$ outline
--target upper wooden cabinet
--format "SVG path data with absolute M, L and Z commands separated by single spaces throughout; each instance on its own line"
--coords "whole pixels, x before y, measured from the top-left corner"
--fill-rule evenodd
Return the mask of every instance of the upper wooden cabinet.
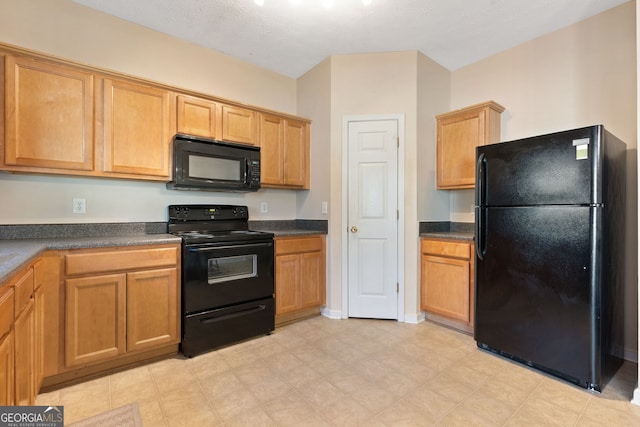
M 475 148 L 479 146 L 499 142 L 500 138 L 500 114 L 505 108 L 492 101 L 476 105 L 437 116 L 437 188 L 442 189 L 456 189 L 473 188 L 475 184 Z
M 74 175 L 160 181 L 170 181 L 172 168 L 172 141 L 176 132 L 242 144 L 263 145 L 263 157 L 268 165 L 265 170 L 266 186 L 286 188 L 309 188 L 309 121 L 244 105 L 210 96 L 68 61 L 6 45 L 0 44 L 0 170 L 16 172 Z M 262 136 L 260 130 L 261 117 L 279 117 L 282 128 L 274 133 L 268 128 Z
M 178 95 L 177 100 L 177 131 L 180 133 L 203 137 L 216 138 L 217 123 L 217 119 L 220 114 L 217 110 L 219 108 L 215 102 L 200 98 L 184 95 Z
M 261 186 L 272 187 L 309 188 L 309 169 L 310 164 L 309 127 L 307 122 L 269 114 L 260 114 L 261 179 Z
M 5 137 L 2 151 L 2 166 L 5 170 L 93 176 L 109 176 L 151 180 L 169 181 L 171 159 L 170 144 L 175 131 L 175 98 L 170 91 L 157 87 L 121 80 L 106 78 L 71 65 L 55 63 L 26 57 L 7 55 L 5 59 Z
M 6 96 L 6 124 L 3 154 L 5 169 L 43 171 L 52 170 L 59 173 L 61 170 L 89 172 L 94 169 L 94 77 L 89 73 L 70 66 L 63 66 L 43 61 L 22 57 L 7 56 L 5 60 Z
M 167 180 L 170 176 L 171 153 L 170 148 L 172 139 L 175 133 L 175 98 L 170 91 L 159 88 L 120 80 L 104 79 L 103 85 L 104 169 L 106 173 L 123 174 L 127 176 L 143 176 L 147 179 Z
M 191 135 L 212 138 L 219 140 L 250 145 L 258 145 L 258 113 L 254 110 L 203 98 L 186 95 L 177 95 L 177 132 Z
M 258 145 L 258 126 L 257 113 L 253 110 L 230 105 L 222 104 L 221 109 L 222 120 L 221 139 L 225 141 L 236 142 L 254 145 Z

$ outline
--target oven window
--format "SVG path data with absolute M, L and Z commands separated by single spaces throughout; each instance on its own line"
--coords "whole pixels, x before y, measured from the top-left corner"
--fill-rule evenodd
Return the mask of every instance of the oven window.
M 241 178 L 241 160 L 219 158 L 194 155 L 189 155 L 189 178 L 201 178 L 213 180 L 220 180 L 238 182 Z
M 211 284 L 239 279 L 257 277 L 257 254 L 246 255 L 214 258 L 208 259 L 208 283 Z

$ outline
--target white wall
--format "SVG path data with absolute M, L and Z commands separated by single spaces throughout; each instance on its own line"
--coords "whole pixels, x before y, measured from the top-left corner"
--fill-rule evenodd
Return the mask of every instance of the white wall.
M 312 118 L 311 137 L 312 142 L 310 156 L 311 160 L 310 181 L 310 186 L 313 191 L 298 191 L 297 196 L 297 210 L 300 218 L 311 219 L 322 219 L 327 220 L 330 216 L 321 212 L 322 202 L 330 202 L 330 181 L 328 176 L 330 160 L 331 93 L 331 60 L 327 59 L 306 73 L 298 79 L 298 115 Z
M 0 5 L 0 42 L 14 45 L 74 61 L 112 70 L 179 87 L 194 90 L 253 105 L 286 113 L 296 114 L 298 98 L 295 80 L 168 36 L 74 3 L 69 0 L 44 1 L 38 0 L 1 0 Z M 252 219 L 291 219 L 299 217 L 296 204 L 297 192 L 289 190 L 261 190 L 257 193 L 242 194 L 170 191 L 161 183 L 126 180 L 69 178 L 50 175 L 45 176 L 0 174 L 0 189 L 3 205 L 17 208 L 0 210 L 0 224 L 144 221 L 166 221 L 166 205 L 174 203 L 223 203 L 248 204 Z M 72 214 L 72 197 L 85 197 L 87 201 L 87 215 Z M 261 214 L 258 208 L 261 201 L 268 201 L 269 213 Z
M 418 118 L 417 129 L 418 149 L 417 153 L 418 171 L 417 201 L 419 221 L 450 221 L 450 191 L 436 190 L 436 164 L 436 123 L 435 116 L 449 110 L 450 102 L 451 73 L 446 69 L 421 53 L 418 57 L 418 87 L 417 110 Z
M 417 235 L 417 224 L 415 194 L 417 184 L 415 162 L 406 161 L 410 156 L 415 159 L 416 145 L 416 66 L 417 52 L 351 55 L 339 55 L 331 57 L 331 88 L 330 161 L 327 178 L 330 182 L 331 196 L 330 211 L 331 219 L 329 226 L 331 270 L 328 283 L 330 299 L 327 308 L 330 313 L 344 315 L 342 294 L 344 258 L 347 249 L 343 242 L 346 225 L 343 221 L 344 198 L 342 168 L 343 142 L 343 117 L 348 116 L 377 115 L 394 115 L 403 114 L 405 119 L 405 154 L 404 165 L 405 195 L 412 195 L 407 198 L 404 208 L 405 236 L 411 235 L 414 242 Z M 415 295 L 417 287 L 417 276 L 416 247 L 405 248 L 405 261 L 404 272 L 414 279 L 406 278 L 405 287 L 409 295 Z M 405 311 L 410 311 L 416 316 L 417 302 L 411 296 Z
M 637 86 L 635 2 L 629 2 L 588 19 L 452 72 L 451 108 L 455 109 L 492 99 L 507 108 L 502 114 L 501 136 L 503 141 L 596 124 L 603 124 L 611 132 L 626 142 L 628 151 L 627 174 L 627 220 L 625 311 L 625 358 L 637 360 L 638 329 L 637 296 L 637 224 L 638 212 L 636 155 L 637 151 Z M 473 191 L 451 193 L 451 219 L 463 218 L 473 222 L 473 214 L 465 212 L 473 201 Z

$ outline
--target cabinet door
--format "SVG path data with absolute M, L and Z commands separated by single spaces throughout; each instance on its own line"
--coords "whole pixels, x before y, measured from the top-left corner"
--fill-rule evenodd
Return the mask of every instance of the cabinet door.
M 178 293 L 177 268 L 168 268 L 164 269 L 127 273 L 127 351 L 142 350 L 164 344 L 179 343 L 179 317 L 180 307 Z
M 422 255 L 421 308 L 427 311 L 454 319 L 469 322 L 469 261 L 449 258 L 445 258 Z
M 186 134 L 211 138 L 216 137 L 216 123 L 217 105 L 215 102 L 199 98 L 183 95 L 179 95 L 177 99 L 177 132 Z
M 485 115 L 484 111 L 476 111 L 445 118 L 438 120 L 437 160 L 438 166 L 437 183 L 440 188 L 453 187 L 473 188 L 475 181 L 475 147 L 484 143 Z
M 66 366 L 73 366 L 110 359 L 126 352 L 126 274 L 120 274 L 108 275 L 70 279 L 66 279 L 66 290 L 65 356 Z
M 15 377 L 14 354 L 14 332 L 12 331 L 0 339 L 0 406 L 13 406 L 15 401 L 14 388 Z
M 285 123 L 284 152 L 284 184 L 288 186 L 301 187 L 308 187 L 308 173 L 309 163 L 308 159 L 309 153 L 307 130 L 307 126 L 304 122 L 288 119 Z
M 252 110 L 223 104 L 221 108 L 222 118 L 222 126 L 221 139 L 227 141 L 253 145 L 257 145 L 257 137 L 258 137 L 256 113 Z
M 15 405 L 33 405 L 35 397 L 35 350 L 34 346 L 35 342 L 35 316 L 33 299 L 31 300 L 23 310 L 16 320 L 14 325 L 15 341 Z
M 299 285 L 301 276 L 301 268 L 299 255 L 295 254 L 289 255 L 277 255 L 275 261 L 275 291 L 276 315 L 281 315 L 301 309 L 301 294 Z
M 300 255 L 301 271 L 300 283 L 301 293 L 301 304 L 302 308 L 321 306 L 325 304 L 325 278 L 326 274 L 325 267 L 326 262 L 324 251 L 318 252 L 305 253 Z
M 6 165 L 47 169 L 75 171 L 92 171 L 94 167 L 94 79 L 92 75 L 69 66 L 61 66 L 26 58 L 6 56 L 6 133 L 4 159 Z
M 109 174 L 114 173 L 145 179 L 167 180 L 170 175 L 170 146 L 175 130 L 175 98 L 166 90 L 150 86 L 146 86 L 124 81 L 105 79 L 103 83 L 104 145 L 104 171 Z
M 14 404 L 14 383 L 15 379 L 14 372 L 14 333 L 12 328 L 14 323 L 13 304 L 13 289 L 10 288 L 0 291 L 0 406 L 9 406 Z
M 284 181 L 284 119 L 274 115 L 262 114 L 260 125 L 261 179 L 261 185 L 282 185 Z
M 44 287 L 39 287 L 34 294 L 34 349 L 34 363 L 35 367 L 34 376 L 34 385 L 36 392 L 40 389 L 44 376 L 45 346 L 44 348 L 45 336 L 45 329 L 46 325 L 45 310 L 46 305 L 45 302 L 46 296 Z

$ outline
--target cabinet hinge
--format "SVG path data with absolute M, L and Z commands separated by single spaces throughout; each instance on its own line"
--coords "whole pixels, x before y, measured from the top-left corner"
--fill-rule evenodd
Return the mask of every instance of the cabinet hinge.
M 399 210 L 397 210 L 397 219 L 398 221 L 400 217 Z
M 399 137 L 396 137 L 397 145 L 398 149 L 399 148 L 399 144 L 400 142 Z
M 399 282 L 397 282 L 397 285 L 396 292 L 399 293 Z

